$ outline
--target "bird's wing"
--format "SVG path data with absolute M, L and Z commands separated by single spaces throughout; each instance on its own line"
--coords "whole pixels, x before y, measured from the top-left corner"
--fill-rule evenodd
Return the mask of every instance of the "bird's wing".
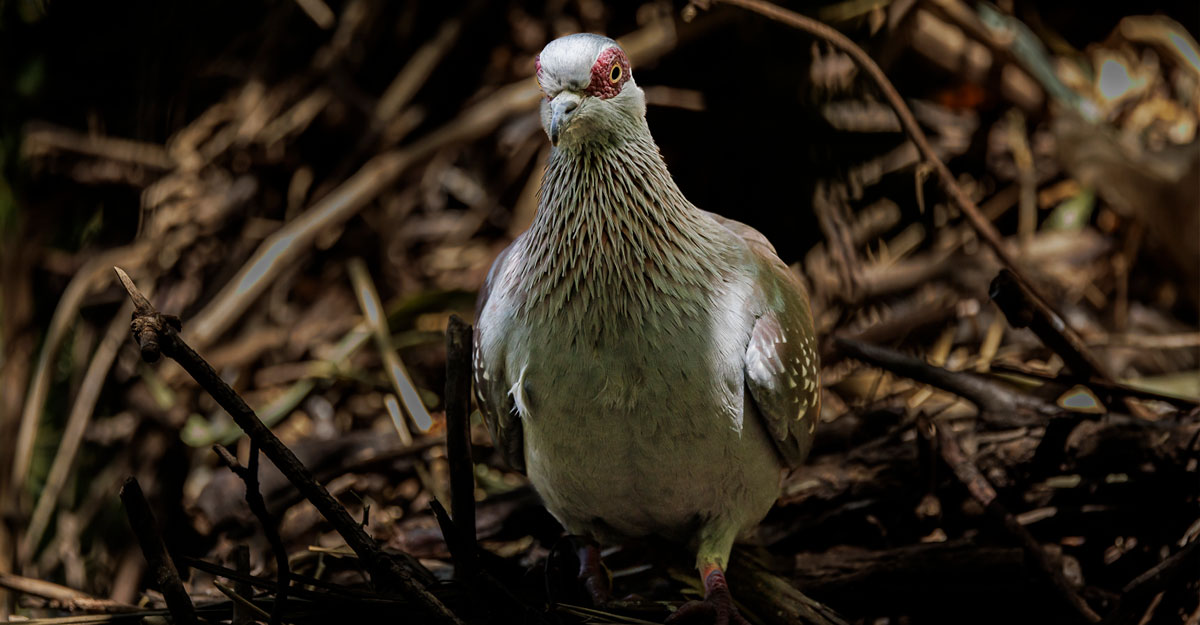
M 502 251 L 495 260 L 479 292 L 476 304 L 476 323 L 474 331 L 473 364 L 476 399 L 494 444 L 501 452 L 507 463 L 515 469 L 524 472 L 523 434 L 522 423 L 516 412 L 514 402 L 505 383 L 504 364 L 500 358 L 488 358 L 481 350 L 482 315 L 487 304 L 495 281 L 505 272 L 510 253 L 518 243 L 514 242 Z
M 713 215 L 716 220 L 747 243 L 758 272 L 752 307 L 757 314 L 744 357 L 745 380 L 752 398 L 781 456 L 789 467 L 794 468 L 803 462 L 811 446 L 820 404 L 818 352 L 808 296 L 800 280 L 777 256 L 773 247 L 761 233 L 744 224 Z

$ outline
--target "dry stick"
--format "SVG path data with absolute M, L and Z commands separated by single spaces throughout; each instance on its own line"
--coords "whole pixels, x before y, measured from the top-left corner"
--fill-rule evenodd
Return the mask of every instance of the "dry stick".
M 820 22 L 762 0 L 717 0 L 723 3 L 738 6 L 806 32 L 826 41 L 851 57 L 873 80 L 896 113 L 901 125 L 926 162 L 933 167 L 944 190 L 958 206 L 976 231 L 1029 294 L 1038 309 L 1054 312 L 1046 298 L 1021 271 L 1015 258 L 1010 254 L 999 233 L 957 182 L 948 168 L 937 156 L 908 106 L 883 71 L 863 49 L 837 30 Z M 1078 337 L 1070 327 L 1064 324 L 1058 331 L 1065 336 Z M 1111 382 L 1111 376 L 1106 374 L 1099 376 Z M 1082 353 L 1088 353 L 1085 346 Z
M 153 513 L 135 477 L 128 477 L 119 493 L 130 523 L 134 533 L 137 537 L 144 556 L 153 571 L 156 585 L 164 597 L 173 621 L 177 625 L 197 625 L 198 621 L 194 606 L 184 587 L 174 564 L 158 531 Z
M 432 498 L 429 505 L 435 519 L 438 523 L 448 550 L 455 565 L 455 578 L 470 587 L 475 580 L 466 576 L 466 571 L 469 566 L 465 563 L 470 559 L 468 552 L 474 553 L 467 544 L 463 543 L 464 533 L 460 530 L 443 505 L 438 499 Z
M 318 27 L 324 30 L 328 30 L 334 26 L 336 21 L 336 16 L 328 5 L 322 0 L 295 0 L 296 4 L 307 14 Z
M 341 599 L 349 600 L 354 599 L 370 600 L 392 604 L 398 604 L 402 599 L 342 586 L 326 581 L 292 572 L 291 577 L 297 584 L 290 589 L 293 596 L 316 601 L 336 596 Z M 215 564 L 199 559 L 181 556 L 179 560 L 191 568 L 234 581 L 235 585 L 241 583 L 254 587 L 269 589 L 274 587 L 277 580 L 259 577 Z M 310 590 L 305 587 L 310 586 L 317 590 Z
M 432 424 L 432 419 L 396 350 L 392 343 L 385 311 L 365 263 L 361 258 L 350 259 L 347 266 L 355 294 L 367 324 L 373 335 L 388 377 L 418 433 L 427 433 Z M 401 421 L 394 424 L 398 434 L 405 445 L 412 445 L 413 439 L 407 424 Z
M 242 595 L 234 589 L 215 580 L 213 584 L 216 588 L 230 599 L 236 610 L 238 606 L 263 619 L 273 618 L 268 613 L 257 606 L 252 602 L 252 598 Z
M 84 265 L 73 277 L 61 296 L 53 314 L 35 365 L 26 397 L 13 453 L 10 480 L 10 495 L 17 497 L 23 488 L 32 457 L 33 445 L 36 440 L 39 420 L 50 389 L 53 365 L 59 348 L 77 314 L 83 300 L 93 289 L 106 285 L 111 278 L 106 272 L 111 265 L 128 263 L 138 265 L 151 253 L 152 249 L 148 242 L 143 241 L 102 253 Z M 17 505 L 9 509 L 18 510 Z M 0 504 L 10 505 L 8 501 Z
M 1021 281 L 1018 275 L 1007 269 L 1002 269 L 990 285 L 989 295 L 1006 316 L 1010 325 L 1018 328 L 1029 327 L 1047 347 L 1062 357 L 1069 370 L 1082 382 L 1098 380 L 1102 386 L 1113 387 L 1119 386 L 1100 361 L 1091 354 L 1082 338 L 1070 328 L 1058 314 L 1043 303 L 1027 284 Z M 1127 394 L 1122 401 L 1132 415 L 1154 422 L 1154 416 Z M 1105 394 L 1104 402 L 1111 409 L 1115 400 L 1111 393 Z
M 860 287 L 863 271 L 852 240 L 849 219 L 848 195 L 844 183 L 819 182 L 814 197 L 813 208 L 827 243 L 829 256 L 833 259 L 841 288 L 844 292 L 841 295 L 844 301 L 859 301 L 862 295 Z
M 411 165 L 419 163 L 444 146 L 476 139 L 491 132 L 511 115 L 533 110 L 543 98 L 537 84 L 531 76 L 502 87 L 476 103 L 443 126 L 408 146 L 376 155 L 336 188 L 316 202 L 296 219 L 289 222 L 265 240 L 232 280 L 189 323 L 188 340 L 199 349 L 204 349 L 241 317 L 244 312 L 273 282 L 283 272 L 309 251 L 317 236 L 345 222 L 396 181 Z M 633 63 L 647 63 L 660 57 L 674 46 L 674 32 L 657 21 L 620 39 Z
M 475 546 L 476 532 L 474 465 L 472 461 L 469 415 L 472 368 L 472 326 L 455 315 L 450 315 L 446 332 L 446 367 L 445 404 L 447 437 L 447 458 L 449 466 L 451 499 L 451 514 L 464 553 L 456 553 L 455 577 L 462 580 L 472 579 L 477 569 Z
M 444 22 L 432 39 L 424 43 L 408 60 L 402 69 L 393 79 L 378 100 L 374 110 L 372 123 L 381 128 L 398 115 L 411 101 L 458 39 L 462 26 L 462 19 L 456 16 Z
M 213 449 L 229 468 L 244 482 L 246 490 L 245 498 L 252 512 L 262 525 L 264 534 L 268 541 L 276 560 L 277 572 L 277 587 L 270 618 L 271 625 L 277 625 L 281 623 L 290 584 L 290 569 L 287 551 L 278 532 L 278 522 L 268 511 L 260 489 L 259 478 L 259 451 L 257 443 L 252 441 L 249 454 L 248 466 L 243 467 L 229 451 L 220 445 L 214 445 Z
M 1166 585 L 1186 571 L 1190 571 L 1194 574 L 1200 561 L 1200 538 L 1195 538 L 1181 550 L 1170 556 L 1136 577 L 1123 587 L 1116 609 L 1105 619 L 1105 623 L 1116 623 L 1123 622 L 1121 618 L 1130 616 L 1130 611 L 1143 601 L 1157 593 L 1163 591 Z
M 953 371 L 931 365 L 919 359 L 901 354 L 889 349 L 842 337 L 834 337 L 833 342 L 841 354 L 894 373 L 956 394 L 974 403 L 981 411 L 984 420 L 1014 425 L 1044 424 L 1047 418 L 1062 414 L 1061 409 L 1023 393 L 1017 392 L 977 374 Z
M 370 127 L 360 138 L 355 148 L 344 158 L 342 167 L 335 169 L 330 179 L 343 179 L 350 167 L 362 161 L 363 156 L 374 146 L 391 147 L 402 138 L 403 133 L 389 137 L 394 126 L 399 120 L 424 115 L 416 108 L 408 106 L 412 99 L 426 83 L 429 77 L 457 41 L 462 28 L 464 15 L 473 11 L 467 9 L 443 23 L 433 38 L 423 44 L 408 59 L 377 101 L 370 122 Z
M 21 593 L 46 599 L 68 610 L 82 610 L 103 612 L 111 614 L 136 612 L 142 609 L 137 606 L 107 599 L 98 598 L 74 589 L 49 582 L 0 572 L 0 588 L 6 588 Z
M 235 546 L 233 554 L 236 570 L 242 575 L 250 576 L 250 559 L 249 548 L 243 544 Z M 251 625 L 254 621 L 254 615 L 243 606 L 235 602 L 233 606 L 233 612 L 232 625 Z M 235 592 L 244 597 L 252 597 L 254 593 L 254 586 L 243 579 L 234 579 L 234 586 Z
M 998 501 L 996 491 L 960 447 L 956 438 L 947 428 L 940 427 L 923 418 L 917 427 L 922 435 L 929 439 L 935 438 L 941 457 L 973 497 L 986 508 L 988 512 L 1000 520 L 1007 531 L 1019 540 L 1026 552 L 1037 564 L 1041 572 L 1045 574 L 1062 597 L 1086 620 L 1095 624 L 1102 619 L 1071 586 L 1058 566 L 1027 529 Z
M 799 590 L 792 582 L 777 575 L 766 566 L 761 556 L 748 549 L 738 549 L 729 564 L 729 575 L 738 580 L 738 600 L 771 623 L 780 623 L 812 625 L 847 625 L 846 621 L 831 608 L 811 598 Z
M 1132 398 L 1162 402 L 1183 411 L 1187 411 L 1200 407 L 1200 401 L 1184 397 L 1169 395 L 1146 389 L 1134 387 L 1121 383 L 1110 383 L 1092 379 L 1086 384 L 1102 398 Z M 1054 375 L 1005 362 L 992 364 L 991 369 L 992 373 L 1012 373 L 1023 377 L 1062 384 L 1068 387 L 1079 382 L 1078 378 L 1074 373 Z
M 32 158 L 66 152 L 135 165 L 159 172 L 164 172 L 172 169 L 177 165 L 162 145 L 116 137 L 100 136 L 90 132 L 82 132 L 46 123 L 38 122 L 24 135 L 22 149 L 26 158 Z
M 1009 269 L 1002 268 L 990 285 L 989 296 L 1005 315 L 1010 325 L 1015 328 L 1029 327 L 1046 346 L 1063 358 L 1070 371 L 1082 380 L 1097 377 L 1110 382 L 1102 364 L 1089 352 L 1081 337 L 1066 331 L 1067 326 L 1064 320 L 1053 311 L 1039 306 L 1036 298 Z
M 530 605 L 516 595 L 491 572 L 476 559 L 474 563 L 475 567 L 475 589 L 485 591 L 484 596 L 488 603 L 488 611 L 494 620 L 499 613 L 509 614 L 510 620 L 543 625 L 550 625 L 550 620 L 541 609 Z M 468 545 L 464 545 L 461 540 L 464 533 L 460 531 L 439 500 L 433 498 L 430 503 L 431 510 L 442 531 L 447 547 L 456 563 L 463 557 L 458 555 L 466 551 L 476 555 L 474 540 Z M 491 600 L 496 600 L 506 608 L 504 612 L 497 610 Z
M 127 332 L 127 320 L 134 307 L 127 303 L 118 312 L 105 333 L 91 360 L 73 404 L 44 487 L 37 500 L 26 532 L 22 539 L 18 552 L 22 561 L 29 562 L 44 534 L 63 488 L 66 483 L 105 381 Z
M 376 582 L 384 588 L 397 590 L 418 605 L 422 612 L 441 623 L 462 623 L 441 602 L 418 583 L 410 572 L 382 550 L 363 528 L 329 492 L 257 416 L 231 387 L 178 335 L 177 320 L 157 312 L 122 269 L 114 268 L 135 305 L 136 312 L 131 328 L 142 349 L 143 358 L 151 362 L 156 360 L 160 351 L 180 364 L 217 402 L 261 449 L 273 463 L 336 530 L 361 560 Z

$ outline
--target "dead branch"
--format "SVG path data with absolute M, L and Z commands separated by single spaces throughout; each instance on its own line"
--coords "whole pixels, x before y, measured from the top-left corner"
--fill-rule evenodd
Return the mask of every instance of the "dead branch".
M 98 611 L 111 614 L 136 612 L 141 609 L 136 606 L 107 599 L 98 598 L 77 590 L 49 582 L 8 573 L 0 572 L 0 586 L 24 594 L 46 599 L 69 611 Z
M 1098 622 L 1102 619 L 1071 586 L 1062 573 L 1061 566 L 1053 560 L 1024 526 L 998 501 L 996 491 L 960 447 L 957 440 L 948 428 L 939 426 L 928 420 L 923 420 L 917 425 L 921 434 L 928 439 L 935 440 L 942 459 L 974 498 L 1002 523 L 1005 529 L 1017 539 L 1041 571 L 1049 580 L 1063 598 L 1088 622 Z
M 186 343 L 179 336 L 172 322 L 153 308 L 123 270 L 114 268 L 137 308 L 132 327 L 145 356 L 154 358 L 159 350 L 177 362 L 217 401 L 303 495 L 335 528 L 381 586 L 396 590 L 413 601 L 425 614 L 439 622 L 460 624 L 459 619 L 434 596 L 418 584 L 411 572 L 402 567 L 399 561 L 386 554 L 364 529 L 328 491 L 314 479 L 311 473 L 257 416 L 233 389 Z
M 154 573 L 154 578 L 159 590 L 164 596 L 174 622 L 183 625 L 198 625 L 195 608 L 182 583 L 178 571 L 167 550 L 151 509 L 135 477 L 129 477 L 125 482 L 120 493 L 131 527 L 139 542 L 144 556 Z
M 9 492 L 14 496 L 22 491 L 32 457 L 40 415 L 50 389 L 53 362 L 85 296 L 93 290 L 109 283 L 108 268 L 115 263 L 140 265 L 151 252 L 151 246 L 145 242 L 139 242 L 129 246 L 108 251 L 95 257 L 75 274 L 60 298 L 50 322 L 45 339 L 40 350 L 23 407 L 12 460 Z
M 847 338 L 835 337 L 833 342 L 843 355 L 880 367 L 897 374 L 959 395 L 977 405 L 986 420 L 1006 425 L 1024 425 L 1043 424 L 1047 419 L 1061 414 L 1061 410 L 1030 395 L 1013 390 L 974 373 L 952 371 L 930 365 L 921 360 L 880 347 Z
M 455 563 L 456 578 L 471 579 L 477 567 L 475 549 L 476 534 L 474 465 L 471 456 L 470 437 L 470 396 L 472 376 L 472 327 L 455 315 L 451 315 L 446 332 L 446 385 L 444 397 L 447 433 L 447 458 L 450 470 L 451 512 L 461 548 Z
M 104 335 L 91 361 L 74 402 L 47 477 L 46 483 L 35 504 L 26 533 L 22 538 L 19 550 L 21 560 L 28 562 L 40 542 L 63 489 L 68 479 L 70 470 L 74 463 L 100 393 L 123 340 L 126 330 L 124 318 L 132 312 L 133 307 L 127 303 L 117 313 Z
M 738 549 L 737 556 L 730 560 L 730 572 L 739 582 L 737 598 L 768 623 L 775 625 L 846 625 L 846 621 L 830 608 L 799 591 L 791 582 L 771 572 L 760 558 L 748 551 Z
M 1117 608 L 1105 619 L 1105 623 L 1118 623 L 1133 616 L 1134 610 L 1151 597 L 1165 589 L 1168 584 L 1187 571 L 1195 572 L 1200 561 L 1200 539 L 1194 538 L 1184 548 L 1161 561 L 1153 567 L 1139 575 L 1123 587 Z
M 1029 327 L 1042 341 L 1049 348 L 1063 358 L 1068 368 L 1082 381 L 1093 377 L 1112 383 L 1112 378 L 1103 365 L 1091 354 L 1083 340 L 1059 315 L 1031 292 L 1016 276 L 1011 270 L 1006 268 L 1001 270 L 992 282 L 990 288 L 990 297 L 1004 313 L 1010 325 L 1016 328 Z
M 388 328 L 386 314 L 365 262 L 360 257 L 350 260 L 347 266 L 354 290 L 365 320 L 374 337 L 377 349 L 386 369 L 386 374 L 417 432 L 426 433 L 432 425 L 432 419 L 424 405 L 407 369 L 394 348 Z M 399 420 L 395 425 L 402 442 L 407 445 L 412 444 L 413 438 L 407 424 Z
M 839 285 L 837 292 L 845 301 L 852 302 L 859 300 L 862 268 L 855 250 L 852 238 L 848 193 L 845 185 L 839 182 L 820 182 L 814 192 L 813 208 L 826 239 L 831 259 L 837 272 Z
M 454 119 L 411 145 L 377 155 L 352 176 L 309 208 L 303 215 L 291 221 L 264 241 L 238 273 L 189 324 L 188 339 L 199 348 L 204 349 L 233 324 L 282 272 L 308 251 L 319 234 L 344 223 L 388 187 L 414 163 L 419 163 L 447 145 L 475 139 L 490 133 L 510 115 L 534 109 L 541 96 L 536 81 L 529 77 L 501 88 L 463 112 Z M 674 46 L 674 32 L 656 21 L 623 38 L 621 42 L 632 62 L 639 64 L 652 62 Z
M 946 165 L 938 156 L 904 100 L 882 70 L 864 50 L 836 29 L 810 18 L 777 6 L 765 0 L 718 0 L 755 12 L 803 31 L 824 40 L 850 56 L 873 80 L 897 114 L 903 128 L 926 162 L 933 167 L 944 190 L 961 210 L 974 229 L 993 251 L 1028 295 L 1038 303 L 1038 307 L 1053 311 L 1046 298 L 1020 268 L 1015 257 L 1010 253 L 997 230 L 958 183 Z M 1082 352 L 1095 361 L 1084 345 Z M 1058 328 L 1061 333 L 1070 330 Z
M 259 450 L 257 444 L 252 442 L 249 454 L 248 466 L 243 467 L 230 452 L 220 445 L 214 445 L 213 449 L 231 471 L 241 478 L 245 485 L 245 495 L 246 501 L 254 515 L 258 519 L 276 560 L 277 574 L 276 592 L 270 617 L 271 625 L 280 625 L 290 583 L 290 569 L 287 551 L 278 531 L 278 521 L 268 511 L 259 486 Z
M 248 546 L 242 544 L 235 547 L 233 557 L 237 571 L 244 575 L 250 575 L 250 555 Z M 241 605 L 234 603 L 232 625 L 251 625 L 254 621 L 253 614 Z M 234 590 L 240 595 L 246 597 L 252 597 L 254 592 L 253 585 L 243 580 L 234 580 Z

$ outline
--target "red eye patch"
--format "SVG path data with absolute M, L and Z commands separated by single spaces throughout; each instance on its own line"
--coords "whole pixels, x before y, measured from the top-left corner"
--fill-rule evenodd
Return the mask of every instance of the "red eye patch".
M 607 99 L 617 95 L 631 74 L 629 61 L 621 49 L 616 47 L 610 47 L 600 54 L 591 71 L 591 80 L 586 92 L 590 95 L 602 99 Z

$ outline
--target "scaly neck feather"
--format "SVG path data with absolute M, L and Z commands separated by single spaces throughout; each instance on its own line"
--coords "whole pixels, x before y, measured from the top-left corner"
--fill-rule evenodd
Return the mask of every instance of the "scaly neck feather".
M 521 266 L 514 269 L 526 294 L 525 313 L 556 318 L 573 326 L 574 331 L 594 336 L 628 328 L 621 320 L 669 329 L 685 324 L 708 305 L 713 289 L 723 280 L 733 247 L 727 232 L 713 219 L 689 203 L 671 177 L 643 119 L 630 120 L 607 135 L 553 150 L 542 182 L 538 212 L 526 236 Z

